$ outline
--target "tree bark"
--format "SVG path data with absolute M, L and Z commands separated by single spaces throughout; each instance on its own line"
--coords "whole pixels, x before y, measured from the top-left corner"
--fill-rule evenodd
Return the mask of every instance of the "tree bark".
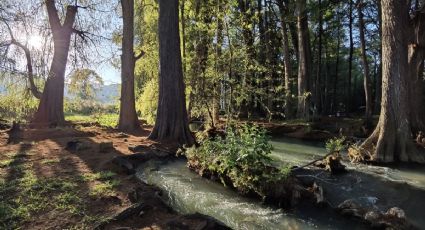
M 223 19 L 221 15 L 217 15 L 217 24 L 216 37 L 217 41 L 216 46 L 216 72 L 217 76 L 214 80 L 214 84 L 213 85 L 214 89 L 213 96 L 213 123 L 215 126 L 220 123 L 219 122 L 220 102 L 220 88 L 221 86 L 220 81 L 220 77 L 224 72 L 222 58 L 222 48 L 224 40 L 224 36 L 223 31 L 224 27 L 223 23 Z M 222 0 L 217 0 L 217 8 L 218 12 L 222 12 L 224 7 L 222 5 Z
M 46 0 L 46 6 L 48 14 L 49 22 L 53 34 L 54 48 L 54 52 L 50 70 L 37 111 L 32 122 L 41 125 L 61 125 L 65 123 L 63 108 L 64 88 L 64 79 L 71 36 L 74 31 L 73 26 L 77 12 L 77 6 L 70 5 L 67 7 L 66 14 L 63 24 L 61 24 L 55 4 L 55 0 Z
M 121 87 L 120 110 L 118 126 L 118 129 L 126 132 L 133 131 L 140 128 L 139 122 L 135 107 L 134 69 L 136 60 L 142 55 L 135 57 L 134 50 L 134 0 L 121 0 L 121 3 L 123 15 L 123 33 L 122 44 L 121 67 Z
M 372 94 L 371 92 L 372 86 L 370 78 L 370 72 L 369 65 L 367 59 L 366 47 L 365 34 L 365 28 L 363 12 L 363 6 L 365 3 L 364 4 L 362 0 L 359 0 L 357 4 L 359 21 L 359 29 L 361 48 L 361 58 L 363 67 L 364 77 L 364 81 L 365 103 L 366 110 L 365 115 L 365 121 L 367 126 L 370 127 L 372 122 Z
M 152 132 L 148 138 L 160 141 L 168 141 L 191 145 L 194 143 L 194 139 L 189 129 L 188 122 L 185 99 L 185 87 L 183 79 L 182 64 L 180 49 L 179 27 L 178 16 L 178 0 L 159 0 L 159 21 L 158 25 L 159 33 L 159 47 L 160 65 L 159 88 L 159 98 L 156 122 Z
M 308 26 L 308 19 L 306 7 L 306 0 L 297 0 L 297 16 L 298 38 L 299 63 L 298 66 L 298 108 L 297 110 L 298 118 L 309 119 L 309 111 L 310 97 L 308 94 L 309 89 L 310 67 L 311 56 L 310 55 L 310 44 Z
M 350 46 L 349 53 L 349 58 L 348 63 L 349 61 L 348 78 L 348 82 L 347 99 L 346 104 L 347 112 L 351 112 L 352 108 L 352 97 L 351 99 L 352 93 L 352 79 L 353 59 L 354 49 L 353 30 L 353 1 L 349 1 L 349 48 Z
M 293 117 L 292 104 L 292 100 L 291 99 L 292 95 L 291 90 L 290 79 L 292 76 L 292 69 L 290 57 L 289 45 L 288 32 L 286 15 L 288 14 L 288 9 L 286 9 L 283 3 L 283 0 L 278 0 L 278 7 L 279 5 L 281 24 L 283 49 L 284 71 L 284 79 L 285 99 L 284 103 L 285 109 L 285 117 L 287 118 L 291 118 Z
M 322 54 L 323 46 L 322 42 L 323 28 L 323 18 L 322 5 L 322 1 L 320 0 L 318 1 L 319 9 L 319 18 L 318 27 L 319 25 L 318 32 L 318 52 L 317 69 L 315 81 L 315 103 L 314 101 L 316 108 L 318 114 L 322 112 L 321 103 L 321 83 L 322 63 Z
M 340 45 L 341 41 L 340 34 L 340 29 L 338 24 L 337 31 L 337 40 L 336 55 L 335 72 L 335 76 L 333 88 L 332 99 L 332 107 L 331 111 L 334 113 L 338 111 L 338 99 L 337 101 L 338 95 L 338 90 L 339 72 L 340 52 Z M 340 18 L 338 10 L 337 11 L 336 10 L 338 22 Z
M 382 0 L 382 61 L 383 67 L 381 112 L 378 124 L 376 128 L 369 138 L 362 144 L 361 149 L 362 153 L 370 158 L 369 160 L 378 162 L 409 161 L 423 163 L 425 162 L 425 156 L 422 151 L 416 147 L 413 141 L 411 129 L 411 122 L 409 118 L 408 85 L 408 78 L 404 77 L 408 74 L 408 60 L 407 41 L 406 34 L 402 32 L 409 23 L 408 9 L 407 5 L 404 1 L 394 0 Z
M 425 45 L 425 5 L 420 9 L 416 9 L 415 15 L 411 21 L 411 25 L 410 34 L 412 35 L 409 40 L 408 52 L 409 80 L 409 98 L 410 108 L 413 108 L 410 112 L 410 117 L 412 125 L 412 131 L 416 134 L 420 131 L 425 132 L 425 107 L 424 109 L 425 98 L 424 91 L 425 85 L 423 73 L 424 73 Z

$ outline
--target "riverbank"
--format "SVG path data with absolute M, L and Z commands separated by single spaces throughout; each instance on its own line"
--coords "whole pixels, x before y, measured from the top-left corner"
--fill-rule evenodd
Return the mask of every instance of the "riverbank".
M 201 215 L 180 215 L 164 203 L 160 197 L 162 192 L 154 186 L 148 185 L 133 176 L 126 173 L 112 162 L 115 157 L 130 155 L 134 152 L 129 150 L 129 146 L 142 145 L 149 146 L 155 143 L 146 139 L 150 131 L 148 126 L 142 131 L 131 135 L 123 134 L 115 130 L 84 124 L 73 127 L 42 129 L 38 130 L 26 129 L 14 134 L 14 143 L 7 144 L 9 138 L 6 130 L 0 131 L 0 194 L 2 198 L 0 202 L 0 228 L 12 229 L 16 228 L 29 229 L 110 229 L 122 228 L 141 229 L 166 229 L 176 227 L 185 227 L 189 229 L 214 229 L 225 228 L 211 218 Z

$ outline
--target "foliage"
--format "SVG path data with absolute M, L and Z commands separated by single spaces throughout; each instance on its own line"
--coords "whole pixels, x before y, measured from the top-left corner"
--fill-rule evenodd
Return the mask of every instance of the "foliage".
M 188 148 L 185 154 L 190 162 L 196 162 L 202 170 L 207 170 L 212 173 L 218 175 L 224 185 L 228 185 L 227 178 L 231 181 L 231 185 L 243 193 L 247 193 L 253 191 L 260 195 L 264 196 L 266 191 L 263 190 L 265 184 L 272 184 L 286 179 L 289 175 L 290 171 L 286 168 L 279 170 L 272 167 L 272 161 L 269 155 L 271 152 L 272 148 L 265 130 L 255 126 L 245 125 L 238 129 L 233 128 L 229 128 L 226 133 L 226 138 L 207 139 L 198 147 Z
M 104 84 L 102 78 L 94 70 L 88 69 L 76 69 L 69 77 L 70 82 L 69 85 L 69 91 L 77 96 L 77 98 L 84 100 L 94 100 L 95 95 L 95 91 L 99 89 Z
M 326 142 L 326 148 L 329 153 L 339 152 L 345 149 L 346 149 L 346 145 L 344 143 L 346 139 L 345 137 L 338 137 L 331 139 Z
M 156 79 L 152 79 L 148 82 L 147 82 L 142 91 L 142 93 L 139 97 L 136 102 L 136 109 L 137 111 L 143 119 L 147 121 L 148 124 L 152 124 L 155 122 L 158 104 L 158 83 Z
M 20 85 L 19 82 L 14 82 L 9 79 L 0 79 L 0 84 L 9 85 L 9 87 L 6 87 L 4 92 L 0 92 L 0 119 L 14 120 L 21 121 L 27 121 L 32 118 L 32 116 L 35 112 L 38 106 L 38 100 L 33 97 L 25 85 Z

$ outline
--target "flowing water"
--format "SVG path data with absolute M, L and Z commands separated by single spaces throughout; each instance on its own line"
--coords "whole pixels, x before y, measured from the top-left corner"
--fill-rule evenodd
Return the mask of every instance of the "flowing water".
M 166 202 L 176 210 L 182 213 L 192 213 L 197 212 L 214 217 L 234 229 L 366 229 L 364 225 L 352 220 L 343 217 L 328 209 L 322 209 L 308 205 L 299 205 L 296 210 L 286 211 L 264 205 L 259 200 L 242 197 L 234 191 L 219 184 L 202 178 L 188 169 L 184 161 L 179 160 L 165 163 L 151 161 L 141 166 L 138 171 L 137 176 L 147 183 L 156 185 L 164 191 Z M 402 168 L 392 169 L 382 167 L 360 166 L 349 166 L 353 171 L 346 175 L 334 177 L 329 175 L 321 177 L 322 185 L 327 192 L 325 196 L 334 205 L 346 199 L 353 199 L 375 207 L 384 210 L 390 207 L 397 206 L 404 209 L 410 221 L 419 227 L 425 226 L 423 211 L 425 210 L 425 170 L 419 168 L 413 169 Z M 277 165 L 288 162 L 294 165 L 301 165 L 326 154 L 323 143 L 314 143 L 285 138 L 272 139 L 274 149 L 271 155 Z

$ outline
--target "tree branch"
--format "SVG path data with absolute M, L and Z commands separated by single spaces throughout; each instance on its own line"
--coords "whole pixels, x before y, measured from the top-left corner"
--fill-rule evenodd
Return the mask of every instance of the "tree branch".
M 55 4 L 55 0 L 47 0 L 45 1 L 48 14 L 49 22 L 50 25 L 53 32 L 60 30 L 62 26 L 61 25 L 60 21 Z
M 34 80 L 32 63 L 31 54 L 29 48 L 25 45 L 21 43 L 14 38 L 12 30 L 8 23 L 4 20 L 3 21 L 4 23 L 8 29 L 11 39 L 9 45 L 11 44 L 15 45 L 20 48 L 24 51 L 27 63 L 27 72 L 28 80 L 30 85 L 30 89 L 32 93 L 37 99 L 41 99 L 42 93 L 40 92 L 35 84 Z
M 30 51 L 27 46 L 15 40 L 12 40 L 11 43 L 21 48 L 24 52 L 26 57 L 27 65 L 27 74 L 30 85 L 30 89 L 32 93 L 37 99 L 41 99 L 42 93 L 40 92 L 35 84 L 34 79 L 33 72 L 31 55 Z
M 67 7 L 67 10 L 63 27 L 68 29 L 72 29 L 78 9 L 78 7 L 76 6 L 71 6 L 71 5 Z
M 136 62 L 138 60 L 141 58 L 145 55 L 145 52 L 143 51 L 141 51 L 138 55 L 134 57 Z

